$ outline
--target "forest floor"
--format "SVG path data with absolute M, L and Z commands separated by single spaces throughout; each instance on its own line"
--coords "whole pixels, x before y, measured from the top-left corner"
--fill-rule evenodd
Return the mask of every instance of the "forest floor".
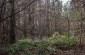
M 66 49 L 61 50 L 59 49 L 54 52 L 55 53 L 51 55 L 85 55 L 85 47 L 75 47 L 77 48 L 70 49 L 64 50 Z

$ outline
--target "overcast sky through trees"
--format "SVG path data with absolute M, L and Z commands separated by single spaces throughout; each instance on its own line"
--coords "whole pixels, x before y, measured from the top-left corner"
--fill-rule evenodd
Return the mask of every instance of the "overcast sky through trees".
M 63 5 L 69 1 L 72 1 L 70 0 L 61 0 L 63 4 Z

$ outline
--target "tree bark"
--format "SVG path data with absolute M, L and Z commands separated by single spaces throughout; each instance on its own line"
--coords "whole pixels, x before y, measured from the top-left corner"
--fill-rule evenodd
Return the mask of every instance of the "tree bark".
M 15 43 L 15 29 L 16 23 L 15 22 L 15 18 L 14 13 L 15 15 L 14 4 L 14 0 L 10 0 L 10 16 L 11 14 L 10 21 L 10 26 L 9 35 L 10 33 L 9 38 L 10 36 L 10 42 L 9 40 L 10 44 Z

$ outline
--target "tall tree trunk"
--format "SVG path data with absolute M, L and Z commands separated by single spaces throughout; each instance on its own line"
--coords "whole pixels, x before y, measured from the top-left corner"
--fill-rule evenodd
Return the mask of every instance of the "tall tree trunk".
M 6 40 L 8 40 L 6 34 L 5 30 L 6 31 L 5 27 L 6 29 L 5 23 L 6 23 L 5 19 L 3 22 L 0 22 L 0 48 L 4 48 L 8 47 L 7 43 L 8 45 L 8 41 Z M 5 17 L 6 5 L 2 5 L 7 1 L 5 0 L 1 0 L 0 3 L 1 3 L 0 6 L 0 20 L 4 19 Z M 5 51 L 2 51 L 1 53 L 0 51 L 0 55 L 7 55 L 9 54 Z
M 15 15 L 14 4 L 14 0 L 10 0 L 10 16 L 11 14 L 10 21 L 10 28 L 9 33 L 10 35 L 9 34 L 10 40 L 10 44 L 15 43 Z
M 49 16 L 48 12 L 49 8 L 48 10 L 49 6 L 49 1 L 48 0 L 44 1 L 46 2 L 46 27 L 47 33 L 46 34 L 48 37 L 49 33 Z

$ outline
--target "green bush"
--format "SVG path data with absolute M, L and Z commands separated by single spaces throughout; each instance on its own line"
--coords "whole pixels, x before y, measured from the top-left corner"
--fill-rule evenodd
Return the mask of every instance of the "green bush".
M 48 37 L 48 42 L 49 42 L 53 45 L 57 45 L 55 46 L 59 45 L 57 46 L 62 45 L 71 46 L 69 47 L 74 46 L 78 45 L 78 43 L 76 39 L 74 39 L 76 38 L 70 35 L 68 37 L 68 33 L 62 33 L 62 35 L 56 35 L 56 33 L 54 33 L 49 39 Z
M 35 55 L 43 55 L 41 54 L 47 55 L 48 52 L 48 55 L 49 55 L 49 52 L 50 54 L 53 50 L 53 48 L 51 48 L 50 43 L 45 40 L 37 40 L 25 39 L 26 40 L 21 40 L 13 45 L 12 46 L 10 49 L 10 51 L 12 54 L 16 54 L 16 52 L 20 51 L 25 53 L 26 54 L 31 53 L 28 55 L 33 55 L 35 52 Z M 28 51 L 27 53 L 25 52 Z M 35 51 L 34 52 L 34 50 L 35 50 Z
M 10 53 L 15 54 L 18 52 L 23 52 L 24 54 L 31 55 L 51 55 L 49 54 L 53 52 L 57 49 L 55 48 L 62 45 L 63 46 L 67 46 L 72 47 L 77 45 L 78 43 L 74 37 L 70 36 L 69 35 L 69 38 L 67 34 L 58 35 L 57 36 L 55 32 L 53 35 L 48 38 L 43 38 L 42 40 L 40 39 L 31 40 L 33 39 L 27 39 L 19 40 L 17 43 L 13 44 L 11 48 L 9 49 Z

